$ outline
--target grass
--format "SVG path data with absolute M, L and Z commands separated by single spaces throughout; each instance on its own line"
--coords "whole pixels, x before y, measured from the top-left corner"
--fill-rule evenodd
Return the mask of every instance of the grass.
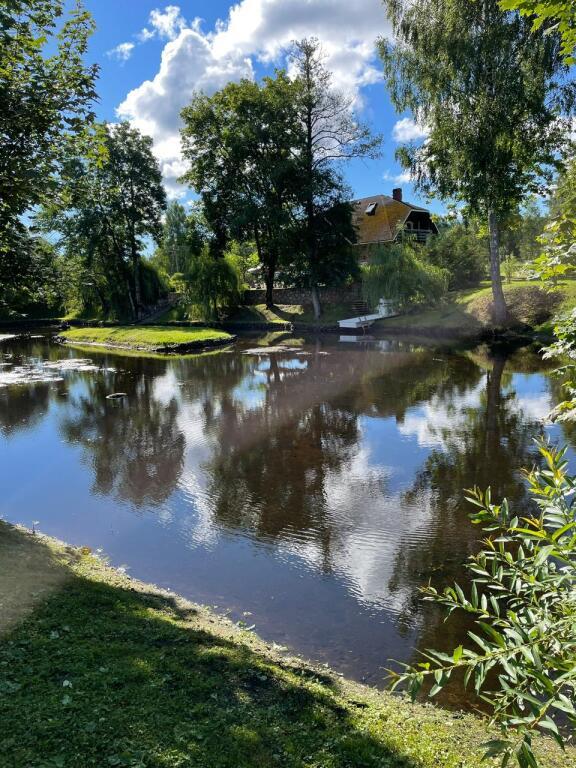
M 470 715 L 451 714 L 430 706 L 417 705 L 346 681 L 272 649 L 254 635 L 200 607 L 124 576 L 88 553 L 0 522 L 0 603 L 5 609 L 0 614 L 0 766 L 9 768 L 62 768 L 118 766 L 137 768 L 370 768 L 475 768 L 480 764 L 481 744 L 488 736 L 483 722 Z M 541 740 L 538 746 L 545 768 L 573 765 L 574 752 L 563 755 L 551 741 Z
M 483 326 L 470 312 L 471 305 L 478 299 L 491 294 L 490 282 L 485 281 L 477 288 L 453 292 L 448 295 L 447 299 L 438 306 L 431 308 L 380 321 L 375 325 L 382 330 L 400 328 L 424 330 L 451 331 L 461 334 L 479 332 Z M 558 286 L 558 290 L 562 292 L 563 296 L 562 302 L 558 310 L 558 314 L 570 309 L 576 305 L 576 280 L 564 280 Z M 525 287 L 533 287 L 539 284 L 532 281 L 522 281 L 518 280 L 511 284 L 505 283 L 504 287 L 505 293 Z M 540 328 L 545 331 L 552 324 L 546 324 Z
M 201 346 L 206 343 L 231 341 L 233 337 L 226 332 L 208 328 L 197 327 L 189 328 L 177 328 L 161 326 L 119 326 L 117 327 L 98 327 L 74 328 L 60 333 L 61 337 L 70 342 L 94 344 L 113 347 L 115 346 L 154 351 L 173 347 L 177 345 L 188 346 Z

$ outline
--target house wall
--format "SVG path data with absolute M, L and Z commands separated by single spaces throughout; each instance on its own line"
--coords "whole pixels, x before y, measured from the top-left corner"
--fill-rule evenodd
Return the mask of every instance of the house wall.
M 347 303 L 355 301 L 362 300 L 362 292 L 360 283 L 356 283 L 350 286 L 335 288 L 320 288 L 320 301 L 326 304 L 334 304 Z M 311 305 L 310 290 L 291 288 L 279 288 L 274 290 L 274 300 L 276 304 L 296 304 Z M 250 289 L 244 292 L 244 304 L 251 305 L 261 304 L 265 303 L 265 290 L 257 289 Z

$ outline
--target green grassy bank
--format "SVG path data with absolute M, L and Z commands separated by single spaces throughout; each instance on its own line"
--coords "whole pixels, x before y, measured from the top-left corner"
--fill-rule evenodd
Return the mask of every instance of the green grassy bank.
M 474 315 L 473 310 L 479 299 L 491 297 L 491 284 L 486 281 L 477 288 L 452 292 L 438 305 L 432 308 L 416 311 L 377 322 L 376 327 L 383 330 L 388 329 L 392 330 L 405 329 L 411 331 L 418 330 L 443 332 L 470 335 L 481 332 L 487 327 Z M 576 307 L 576 280 L 565 280 L 557 285 L 557 291 L 562 295 L 559 305 L 555 310 L 556 316 Z M 515 281 L 504 285 L 505 294 L 509 300 L 518 289 L 539 287 L 535 281 Z M 537 331 L 548 332 L 552 329 L 553 322 L 548 322 L 536 327 Z
M 217 344 L 224 344 L 234 339 L 231 335 L 223 331 L 203 327 L 183 328 L 174 328 L 163 326 L 118 326 L 116 327 L 91 327 L 75 328 L 64 331 L 60 334 L 61 338 L 68 342 L 82 344 L 94 344 L 102 346 L 156 351 L 200 348 Z
M 250 633 L 202 608 L 120 574 L 90 554 L 0 523 L 0 734 L 0 765 L 4 768 L 64 768 L 122 766 L 137 768 L 272 768 L 475 768 L 480 765 L 480 744 L 487 736 L 483 723 L 472 716 L 447 713 L 429 706 L 417 705 L 346 681 L 281 654 Z M 576 763 L 575 753 L 562 754 L 551 742 L 542 741 L 543 766 L 554 768 Z

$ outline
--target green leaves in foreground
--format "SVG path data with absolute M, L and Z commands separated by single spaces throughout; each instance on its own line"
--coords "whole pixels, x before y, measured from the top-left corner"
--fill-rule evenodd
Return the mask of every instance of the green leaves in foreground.
M 414 699 L 427 679 L 433 682 L 429 695 L 434 696 L 443 688 L 456 670 L 463 670 L 465 686 L 471 685 L 479 696 L 492 706 L 492 721 L 500 726 L 503 738 L 486 743 L 486 757 L 501 755 L 503 767 L 515 759 L 520 768 L 538 768 L 538 762 L 532 750 L 532 739 L 540 730 L 548 733 L 564 748 L 570 726 L 576 725 L 576 518 L 572 500 L 576 485 L 576 477 L 568 475 L 564 449 L 557 450 L 541 443 L 540 452 L 544 460 L 544 469 L 534 470 L 526 475 L 537 512 L 519 518 L 509 508 L 507 501 L 494 505 L 489 489 L 484 493 L 476 488 L 469 492 L 469 500 L 477 508 L 470 518 L 489 534 L 479 554 L 471 558 L 467 567 L 473 576 L 469 596 L 457 583 L 440 593 L 430 586 L 424 588 L 425 599 L 444 605 L 450 614 L 458 608 L 474 616 L 476 630 L 469 632 L 470 645 L 457 647 L 451 655 L 432 650 L 425 651 L 423 661 L 412 667 L 405 664 L 403 673 L 393 673 L 393 689 L 404 683 Z

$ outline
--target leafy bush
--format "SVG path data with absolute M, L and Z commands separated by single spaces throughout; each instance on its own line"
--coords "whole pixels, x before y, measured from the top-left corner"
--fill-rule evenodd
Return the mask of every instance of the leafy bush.
M 510 509 L 505 499 L 500 505 L 492 502 L 489 488 L 484 494 L 477 488 L 469 492 L 469 500 L 479 509 L 471 515 L 472 522 L 482 526 L 487 535 L 481 552 L 472 558 L 467 568 L 473 577 L 469 597 L 457 583 L 440 593 L 431 585 L 422 589 L 426 599 L 442 604 L 448 611 L 461 610 L 473 618 L 478 632 L 469 632 L 470 647 L 458 646 L 451 655 L 432 650 L 425 651 L 423 661 L 412 667 L 405 665 L 402 673 L 393 673 L 393 688 L 406 683 L 413 698 L 417 695 L 426 679 L 434 680 L 429 695 L 435 696 L 457 670 L 464 672 L 464 686 L 473 679 L 474 690 L 492 707 L 492 721 L 501 725 L 502 738 L 486 743 L 487 755 L 502 755 L 502 767 L 515 758 L 520 768 L 538 768 L 538 762 L 532 750 L 532 740 L 540 729 L 552 735 L 562 747 L 565 738 L 558 726 L 560 720 L 576 726 L 576 525 L 574 499 L 576 476 L 568 476 L 565 449 L 557 450 L 541 444 L 540 451 L 546 466 L 528 473 L 529 490 L 538 512 L 521 517 Z M 495 671 L 488 684 L 494 690 L 486 690 L 488 672 Z
M 558 292 L 546 290 L 537 286 L 531 286 L 511 289 L 504 289 L 511 325 L 520 324 L 534 327 L 548 320 L 559 306 L 562 300 L 562 295 Z M 494 324 L 493 296 L 487 294 L 479 297 L 470 303 L 469 310 L 474 317 L 484 324 Z
M 142 296 L 143 303 L 149 307 L 157 303 L 161 297 L 165 296 L 168 291 L 168 283 L 164 275 L 158 270 L 156 266 L 146 260 L 142 260 L 140 273 Z
M 475 285 L 485 276 L 488 262 L 488 252 L 486 240 L 481 238 L 475 230 L 461 223 L 455 223 L 440 230 L 438 235 L 430 238 L 422 252 L 422 258 L 434 265 L 449 270 L 449 286 L 451 290 L 463 288 Z
M 447 270 L 427 263 L 421 257 L 416 248 L 408 243 L 381 246 L 371 257 L 370 262 L 362 267 L 362 278 L 363 294 L 369 305 L 375 306 L 381 298 L 393 300 L 404 308 L 419 304 L 438 301 L 447 291 L 449 274 Z
M 239 303 L 240 295 L 240 276 L 234 264 L 227 258 L 217 258 L 210 256 L 206 249 L 202 255 L 195 260 L 186 276 L 186 297 L 188 301 L 201 309 L 204 319 L 216 319 L 222 309 L 231 309 Z

